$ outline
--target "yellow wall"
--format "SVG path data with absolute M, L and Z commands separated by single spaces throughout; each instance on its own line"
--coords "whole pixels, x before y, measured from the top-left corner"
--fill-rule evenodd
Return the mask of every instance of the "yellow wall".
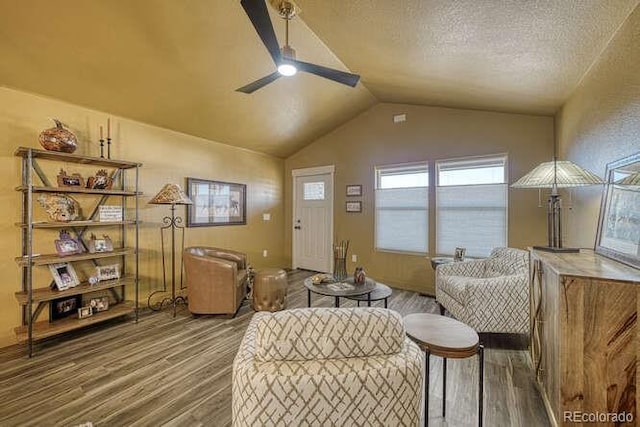
M 406 162 L 503 153 L 509 154 L 509 178 L 511 183 L 541 162 L 551 159 L 554 134 L 554 121 L 552 117 L 533 116 L 396 104 L 379 104 L 288 158 L 285 163 L 285 244 L 287 256 L 291 256 L 292 206 L 291 188 L 292 184 L 291 169 L 328 165 L 335 165 L 334 241 L 345 239 L 351 240 L 350 254 L 358 254 L 358 261 L 372 277 L 392 285 L 432 294 L 434 276 L 428 261 L 422 256 L 374 252 L 374 166 Z M 534 244 L 543 244 L 546 239 L 546 217 L 544 209 L 538 209 L 538 199 L 536 190 L 509 190 L 509 245 L 522 248 Z M 346 184 L 363 184 L 363 212 L 359 214 L 346 214 L 344 208 L 346 200 L 345 189 Z M 408 121 L 398 124 L 393 124 L 392 115 L 406 112 Z M 431 221 L 430 248 L 435 249 L 433 221 Z M 348 271 L 357 265 L 348 261 Z M 435 217 L 432 200 L 430 216 Z
M 557 134 L 560 158 L 569 159 L 603 177 L 607 163 L 640 151 L 640 66 L 640 6 L 631 14 L 566 103 L 557 116 Z M 569 246 L 594 247 L 602 188 L 598 186 L 575 189 L 573 193 L 573 209 L 567 212 L 565 224 Z
M 140 189 L 145 193 L 140 199 L 140 217 L 143 223 L 140 229 L 140 275 L 141 302 L 145 302 L 148 293 L 161 287 L 161 268 L 159 228 L 162 218 L 170 213 L 169 206 L 147 205 L 148 200 L 167 182 L 177 183 L 184 187 L 186 176 L 247 184 L 247 226 L 235 226 L 186 228 L 185 245 L 207 245 L 235 249 L 246 252 L 253 266 L 284 266 L 286 261 L 283 251 L 283 160 L 270 156 L 213 142 L 122 118 L 110 116 L 114 129 L 113 158 L 141 162 L 143 166 L 140 171 Z M 0 87 L 0 210 L 0 232 L 2 236 L 2 245 L 0 249 L 0 272 L 5 279 L 0 291 L 3 308 L 0 312 L 0 346 L 16 342 L 12 329 L 20 324 L 20 310 L 13 293 L 20 290 L 20 271 L 13 258 L 20 255 L 21 243 L 19 228 L 14 225 L 20 221 L 21 195 L 13 189 L 20 184 L 20 159 L 13 154 L 18 146 L 41 148 L 37 139 L 40 131 L 53 125 L 48 117 L 55 117 L 66 123 L 78 137 L 80 144 L 76 154 L 99 156 L 98 125 L 106 125 L 107 114 L 46 98 Z M 39 230 L 35 244 L 35 252 L 54 253 L 55 232 Z M 36 286 L 46 286 L 50 278 L 46 267 L 37 267 Z M 85 176 L 94 173 L 73 164 L 64 166 L 69 173 L 79 170 Z M 262 213 L 271 213 L 271 221 L 262 221 Z M 180 206 L 176 211 L 184 218 L 186 210 Z M 43 215 L 41 208 L 37 205 L 34 209 L 36 215 Z M 262 257 L 263 248 L 270 252 L 267 258 Z

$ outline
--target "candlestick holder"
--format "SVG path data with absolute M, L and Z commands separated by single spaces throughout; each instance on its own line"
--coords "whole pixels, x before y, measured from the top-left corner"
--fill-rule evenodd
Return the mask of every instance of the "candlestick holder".
M 104 139 L 101 138 L 99 141 L 100 141 L 100 158 L 104 158 Z
M 110 159 L 111 159 L 111 154 L 110 150 L 111 146 L 111 138 L 109 137 L 107 137 L 107 158 Z

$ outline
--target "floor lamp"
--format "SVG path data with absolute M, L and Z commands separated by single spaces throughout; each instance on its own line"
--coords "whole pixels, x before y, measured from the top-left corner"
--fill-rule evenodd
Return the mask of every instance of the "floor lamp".
M 176 317 L 176 307 L 177 303 L 186 303 L 185 298 L 181 296 L 176 296 L 176 280 L 175 267 L 176 253 L 175 246 L 176 230 L 180 230 L 182 235 L 180 257 L 184 248 L 184 228 L 181 217 L 175 215 L 176 205 L 189 205 L 193 203 L 177 184 L 168 183 L 161 189 L 148 204 L 167 204 L 171 206 L 171 216 L 165 216 L 163 219 L 163 225 L 160 229 L 162 252 L 163 284 L 163 290 L 154 292 L 149 295 L 148 302 L 148 307 L 155 311 L 160 311 L 165 304 L 169 305 L 173 307 L 173 317 Z M 167 289 L 165 253 L 164 234 L 169 229 L 171 233 L 171 297 L 164 297 L 159 304 L 152 305 L 151 300 L 155 293 L 161 292 L 166 293 Z M 180 270 L 182 286 L 182 262 Z
M 533 246 L 537 249 L 552 252 L 579 252 L 578 248 L 564 248 L 562 240 L 561 211 L 561 198 L 558 192 L 558 188 L 565 188 L 590 185 L 602 184 L 603 182 L 598 176 L 570 161 L 560 161 L 555 158 L 551 161 L 542 163 L 510 186 L 514 188 L 524 188 L 551 189 L 547 206 L 547 216 L 548 246 Z

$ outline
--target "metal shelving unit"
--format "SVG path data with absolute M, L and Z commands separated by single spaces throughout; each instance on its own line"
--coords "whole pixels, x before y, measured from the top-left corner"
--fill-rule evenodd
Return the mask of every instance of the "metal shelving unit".
M 14 329 L 19 341 L 27 343 L 29 357 L 33 356 L 33 341 L 42 339 L 118 317 L 134 314 L 136 323 L 138 319 L 139 297 L 138 245 L 139 235 L 139 170 L 141 163 L 84 156 L 21 147 L 16 150 L 15 155 L 22 158 L 22 184 L 15 189 L 22 193 L 22 221 L 16 225 L 22 229 L 22 256 L 15 258 L 22 271 L 22 290 L 14 294 L 22 309 L 22 326 Z M 99 266 L 97 259 L 120 258 L 122 277 L 118 279 L 98 282 L 94 286 L 83 280 L 78 286 L 59 292 L 50 286 L 34 287 L 33 272 L 34 268 L 62 262 L 90 262 Z M 63 222 L 34 222 L 34 195 L 39 193 L 81 194 L 98 196 L 98 202 L 86 220 Z M 107 190 L 89 189 L 81 187 L 57 187 L 52 185 L 39 164 L 39 160 L 97 166 L 111 169 L 111 177 L 114 184 L 112 189 Z M 49 322 L 35 322 L 42 311 L 57 298 L 94 293 L 107 290 L 116 302 L 107 310 L 82 319 L 69 317 Z M 56 254 L 34 255 L 34 232 L 40 229 L 69 229 L 87 252 L 63 257 Z M 113 227 L 120 230 L 121 245 L 110 252 L 90 254 L 83 236 L 90 227 Z M 134 200 L 133 217 L 114 222 L 101 222 L 97 220 L 100 206 L 104 205 L 109 197 L 119 197 L 123 212 L 127 212 L 127 200 Z M 125 288 L 134 286 L 134 301 L 125 300 Z M 134 238 L 130 245 L 127 239 L 127 230 L 130 226 L 134 228 Z M 133 171 L 135 175 L 132 184 L 127 183 L 127 171 Z M 127 256 L 133 256 L 133 265 L 127 262 Z M 37 178 L 40 182 L 34 183 Z

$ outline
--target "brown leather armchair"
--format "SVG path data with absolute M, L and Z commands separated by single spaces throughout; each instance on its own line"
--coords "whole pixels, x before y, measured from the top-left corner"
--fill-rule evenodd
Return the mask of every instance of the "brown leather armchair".
M 184 250 L 183 257 L 184 261 L 188 300 L 188 307 L 190 312 L 196 314 L 229 314 L 234 316 L 246 295 L 247 281 L 247 268 L 246 255 L 240 252 L 224 249 L 209 247 L 189 247 Z

